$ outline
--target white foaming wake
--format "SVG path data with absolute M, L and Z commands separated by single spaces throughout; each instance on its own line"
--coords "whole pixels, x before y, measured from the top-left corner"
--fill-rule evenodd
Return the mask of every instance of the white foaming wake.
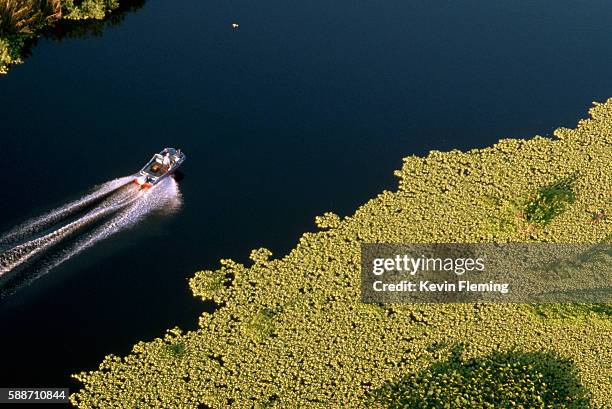
M 134 176 L 126 176 L 128 177 L 119 178 L 102 184 L 96 187 L 88 194 L 79 199 L 52 210 L 36 218 L 27 221 L 15 227 L 1 236 L 0 237 L 0 244 L 5 244 L 25 239 L 40 231 L 50 227 L 82 210 L 98 200 L 129 183 L 133 180 Z
M 0 277 L 4 274 L 9 272 L 39 254 L 49 249 L 59 242 L 75 233 L 82 228 L 129 205 L 139 198 L 142 192 L 135 187 L 127 187 L 123 190 L 115 189 L 117 191 L 99 205 L 77 219 L 45 235 L 18 245 L 0 254 Z
M 175 212 L 182 206 L 182 197 L 179 190 L 177 182 L 172 178 L 167 178 L 160 182 L 159 184 L 148 190 L 135 201 L 131 203 L 120 211 L 109 220 L 99 227 L 79 240 L 72 246 L 64 251 L 41 270 L 39 276 L 49 271 L 75 256 L 86 249 L 116 233 L 133 226 L 144 219 L 148 215 L 154 212 L 159 211 L 168 214 Z

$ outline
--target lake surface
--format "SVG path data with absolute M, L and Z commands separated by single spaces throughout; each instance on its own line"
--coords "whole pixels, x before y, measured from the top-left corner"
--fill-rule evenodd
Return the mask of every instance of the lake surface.
M 188 155 L 179 185 L 184 205 L 172 215 L 150 217 L 82 252 L 0 302 L 2 362 L 0 386 L 68 386 L 70 373 L 94 369 L 107 353 L 127 354 L 135 342 L 163 335 L 166 327 L 196 328 L 198 314 L 210 307 L 191 297 L 186 281 L 196 270 L 217 268 L 220 257 L 247 262 L 250 249 L 265 246 L 281 257 L 295 245 L 301 232 L 314 230 L 313 218 L 329 210 L 345 216 L 378 192 L 396 187 L 392 171 L 400 167 L 402 157 L 432 150 L 466 149 L 491 145 L 500 138 L 550 134 L 556 126 L 574 127 L 593 101 L 612 96 L 611 2 L 601 1 L 469 2 L 389 1 L 176 1 L 148 0 L 118 25 L 102 28 L 96 37 L 39 40 L 29 59 L 0 79 L 0 174 L 4 175 L 0 209 L 0 232 L 32 216 L 79 196 L 95 185 L 136 172 L 153 153 L 166 146 L 180 146 Z

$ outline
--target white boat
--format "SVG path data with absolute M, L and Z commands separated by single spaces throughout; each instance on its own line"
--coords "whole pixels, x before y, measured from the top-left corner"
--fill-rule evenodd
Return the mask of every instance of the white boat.
M 172 174 L 183 163 L 187 156 L 179 149 L 171 148 L 165 148 L 159 153 L 155 154 L 152 158 L 140 171 L 134 181 L 137 184 L 142 188 L 147 189 L 154 186 L 166 177 Z

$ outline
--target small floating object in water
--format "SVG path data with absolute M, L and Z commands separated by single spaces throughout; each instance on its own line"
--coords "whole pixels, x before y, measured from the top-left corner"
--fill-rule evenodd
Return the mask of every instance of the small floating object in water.
M 232 22 L 231 28 L 235 30 L 239 28 L 240 26 L 239 24 L 234 22 L 233 24 Z

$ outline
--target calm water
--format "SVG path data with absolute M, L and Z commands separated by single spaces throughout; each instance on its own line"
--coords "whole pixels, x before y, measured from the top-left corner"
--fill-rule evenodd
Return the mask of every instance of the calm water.
M 106 353 L 126 354 L 137 340 L 158 337 L 169 327 L 195 328 L 199 312 L 209 308 L 191 297 L 185 279 L 198 269 L 215 268 L 222 257 L 246 261 L 250 250 L 265 245 L 281 256 L 294 246 L 301 232 L 314 229 L 312 218 L 330 209 L 344 216 L 379 191 L 396 186 L 392 171 L 400 167 L 402 157 L 431 150 L 488 146 L 504 136 L 520 137 L 550 133 L 557 125 L 574 126 L 592 102 L 612 96 L 611 2 L 600 1 L 468 2 L 395 1 L 177 1 L 149 0 L 119 25 L 101 29 L 99 37 L 39 41 L 25 63 L 0 80 L 0 120 L 2 192 L 0 203 L 0 230 L 7 229 L 29 217 L 80 195 L 94 185 L 135 172 L 153 153 L 170 144 L 182 147 L 189 155 L 179 184 L 184 203 L 178 214 L 151 218 L 80 254 L 0 303 L 1 386 L 65 386 L 71 372 L 93 369 Z M 229 27 L 235 21 L 241 24 L 236 32 Z

